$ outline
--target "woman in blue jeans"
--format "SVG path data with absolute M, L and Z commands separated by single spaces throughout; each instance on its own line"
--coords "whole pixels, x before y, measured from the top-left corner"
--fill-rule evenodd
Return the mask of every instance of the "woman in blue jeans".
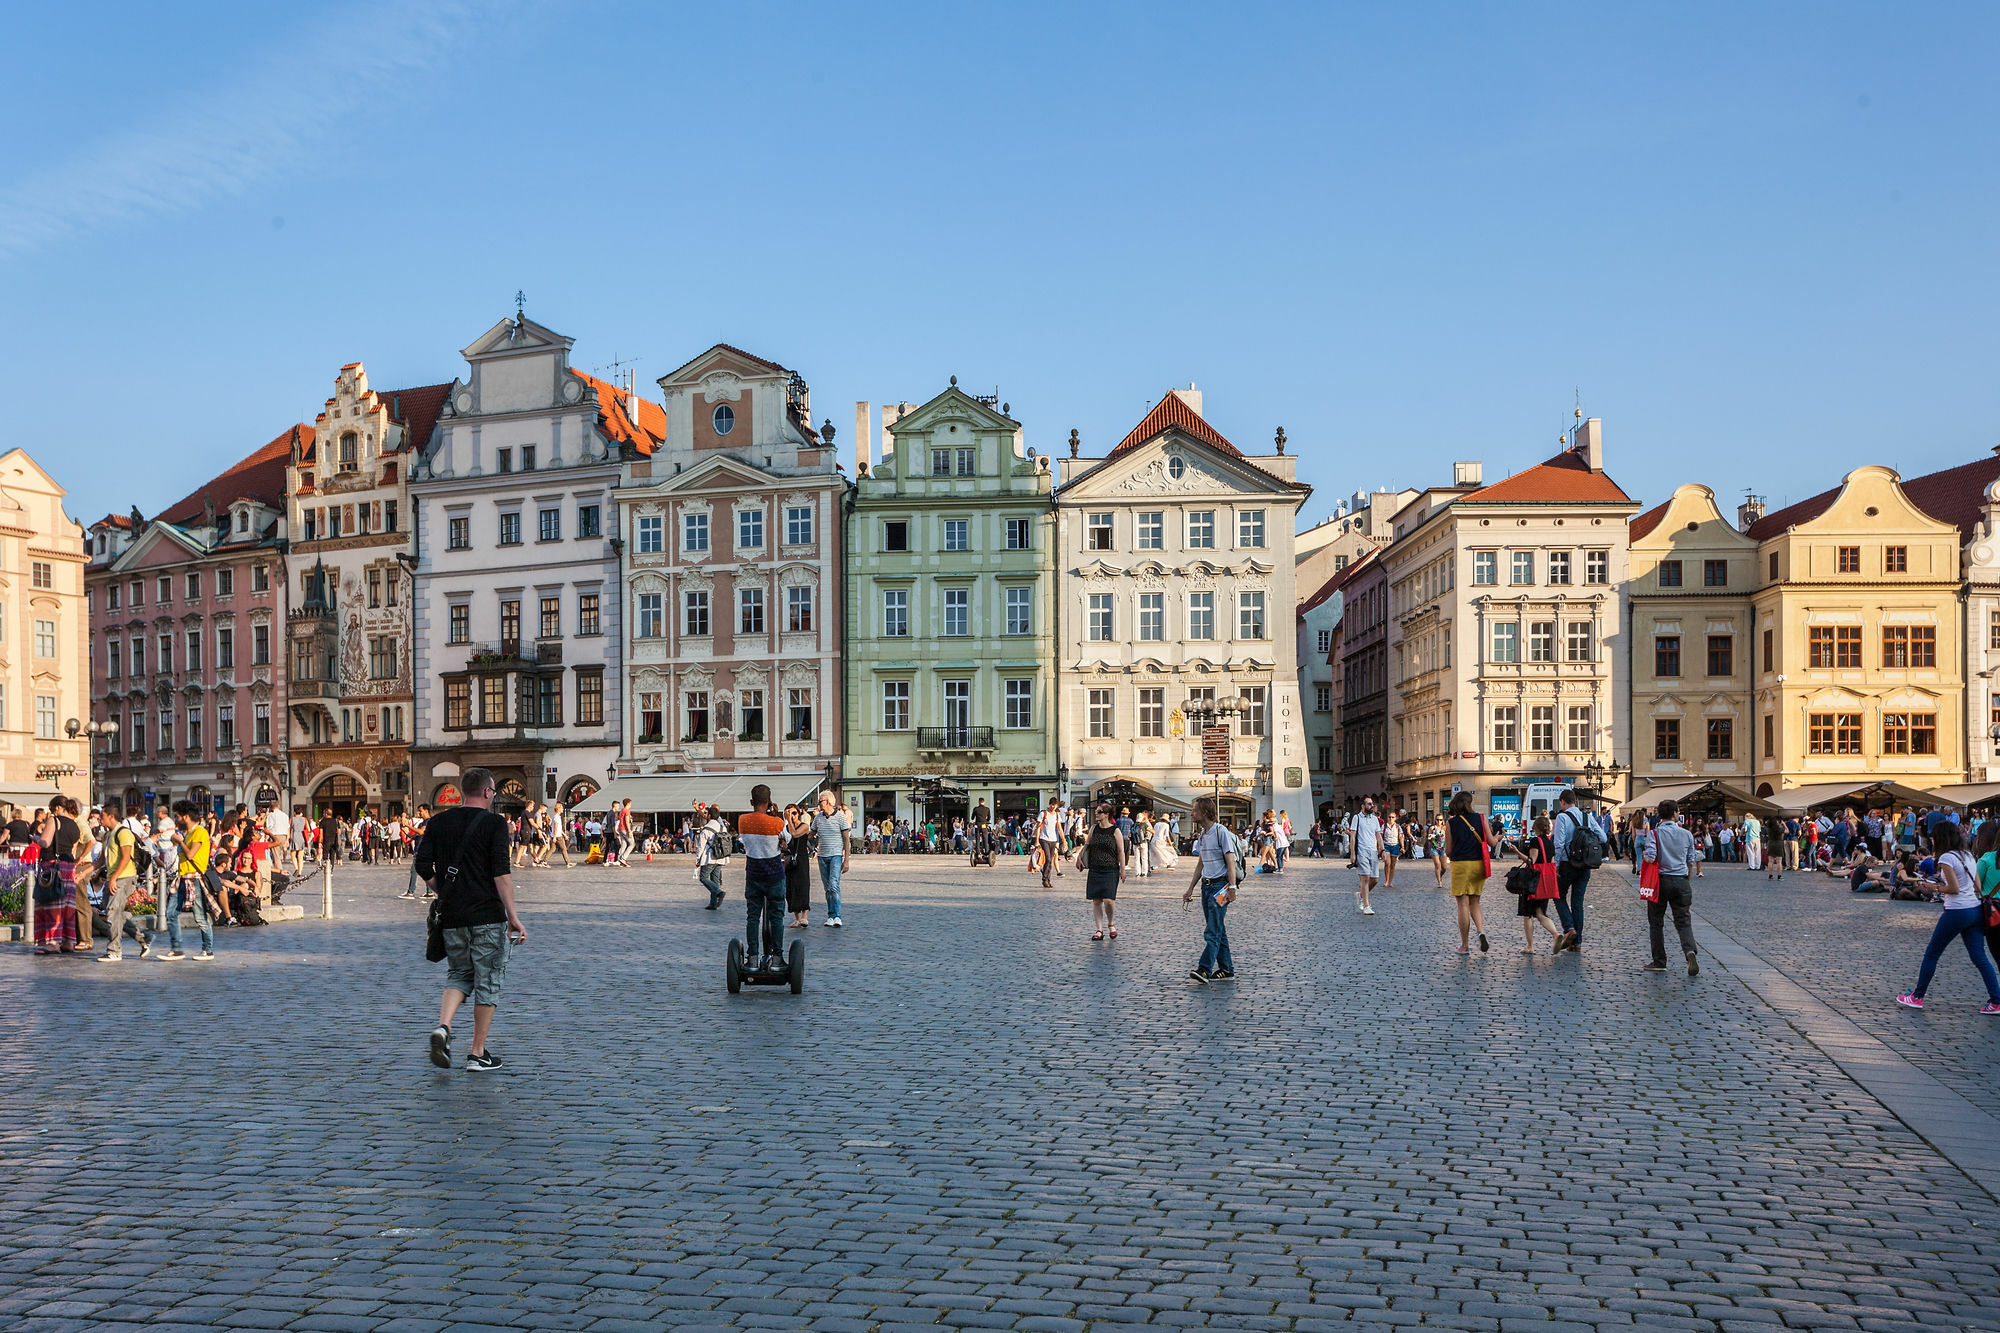
M 1940 823 L 1932 836 L 1940 873 L 1945 885 L 1943 910 L 1923 958 L 1917 983 L 1911 991 L 1898 995 L 1897 1002 L 1906 1007 L 1923 1009 L 1928 988 L 1942 955 L 1954 938 L 1963 938 L 1966 949 L 1983 978 L 1989 998 L 1981 1014 L 2000 1015 L 2000 976 L 1987 952 L 1983 932 L 1984 907 L 1980 901 L 1981 875 L 1972 858 L 1962 848 L 1962 833 L 1956 824 Z M 1991 839 L 1983 836 L 1981 840 L 1991 852 Z

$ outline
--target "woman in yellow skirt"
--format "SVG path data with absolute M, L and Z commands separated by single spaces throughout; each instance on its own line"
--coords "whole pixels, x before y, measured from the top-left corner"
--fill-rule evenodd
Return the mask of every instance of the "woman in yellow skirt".
M 1488 848 L 1497 844 L 1487 818 L 1474 811 L 1470 794 L 1461 790 L 1450 802 L 1447 817 L 1447 838 L 1451 872 L 1451 892 L 1456 906 L 1460 944 L 1458 954 L 1469 954 L 1471 936 L 1475 931 L 1480 952 L 1487 952 L 1489 945 L 1483 922 L 1482 896 L 1488 872 Z

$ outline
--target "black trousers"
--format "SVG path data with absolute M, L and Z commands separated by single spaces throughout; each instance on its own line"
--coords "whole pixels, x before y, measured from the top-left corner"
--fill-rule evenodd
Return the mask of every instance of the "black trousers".
M 1683 952 L 1692 954 L 1697 949 L 1691 926 L 1691 892 L 1689 876 L 1661 874 L 1657 900 L 1648 904 L 1648 921 L 1653 962 L 1664 965 L 1666 958 L 1664 946 L 1664 921 L 1670 908 Z

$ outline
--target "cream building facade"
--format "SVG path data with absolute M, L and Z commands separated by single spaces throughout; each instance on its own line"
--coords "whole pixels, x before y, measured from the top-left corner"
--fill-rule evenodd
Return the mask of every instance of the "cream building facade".
M 90 701 L 89 610 L 86 597 L 84 532 L 64 509 L 65 490 L 22 448 L 0 454 L 0 801 L 41 806 L 58 791 L 86 805 L 92 800 L 90 722 L 107 716 Z
M 1293 533 L 1310 488 L 1297 481 L 1291 455 L 1246 456 L 1203 419 L 1200 393 L 1175 389 L 1106 457 L 1061 459 L 1057 497 L 1059 731 L 1072 802 L 1103 796 L 1165 810 L 1183 809 L 1199 794 L 1216 794 L 1227 815 L 1282 809 L 1301 837 L 1313 818 L 1310 766 L 1299 686 L 1295 623 L 1297 600 Z M 1233 724 L 1228 774 L 1204 774 L 1200 728 L 1189 721 L 1188 709 L 1230 698 L 1242 699 L 1249 710 Z

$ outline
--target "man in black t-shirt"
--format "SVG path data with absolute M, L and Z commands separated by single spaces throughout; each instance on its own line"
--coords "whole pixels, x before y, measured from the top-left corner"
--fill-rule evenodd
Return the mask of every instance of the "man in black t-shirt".
M 505 820 L 490 810 L 495 784 L 491 771 L 472 767 L 462 777 L 463 803 L 431 818 L 417 854 L 417 873 L 437 894 L 448 968 L 437 1027 L 430 1033 L 430 1058 L 436 1067 L 450 1069 L 451 1022 L 468 997 L 475 1009 L 473 1044 L 466 1066 L 469 1072 L 492 1072 L 502 1068 L 501 1058 L 487 1050 L 486 1043 L 504 981 L 512 945 L 525 942 L 527 934 L 514 906 L 508 826 Z

